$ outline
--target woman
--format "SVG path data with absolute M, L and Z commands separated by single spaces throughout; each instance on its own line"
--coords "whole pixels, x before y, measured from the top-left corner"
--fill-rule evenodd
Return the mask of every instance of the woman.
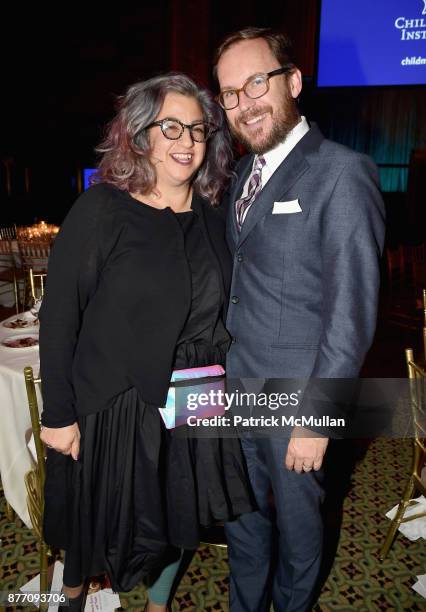
M 163 570 L 150 592 L 147 610 L 162 612 L 166 605 L 182 548 L 196 548 L 199 542 L 198 526 L 229 519 L 251 509 L 243 461 L 237 439 L 186 439 L 164 429 L 158 409 L 165 404 L 172 369 L 221 364 L 230 341 L 222 321 L 229 271 L 222 219 L 215 207 L 229 173 L 230 145 L 219 111 L 206 93 L 184 75 L 170 74 L 130 86 L 99 150 L 103 154 L 94 185 L 78 199 L 63 224 L 51 254 L 47 289 L 40 315 L 40 350 L 44 400 L 42 439 L 48 446 L 44 536 L 48 543 L 65 549 L 64 590 L 75 610 L 82 605 L 84 580 L 93 574 L 108 573 L 114 590 L 130 590 L 146 574 Z

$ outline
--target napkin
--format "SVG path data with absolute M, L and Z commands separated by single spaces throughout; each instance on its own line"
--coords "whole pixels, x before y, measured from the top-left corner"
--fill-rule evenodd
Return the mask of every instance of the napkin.
M 104 589 L 95 593 L 88 595 L 86 602 L 85 608 L 85 612 L 114 612 L 115 608 L 120 608 L 121 606 L 119 595 L 113 592 L 112 589 Z
M 27 446 L 33 458 L 36 463 L 38 462 L 34 436 L 32 432 L 30 440 L 28 441 Z
M 426 574 L 422 574 L 424 575 L 420 575 L 416 576 L 418 580 L 417 581 L 411 588 L 423 597 L 426 598 Z
M 85 608 L 85 612 L 114 612 L 115 608 L 120 608 L 121 604 L 119 595 L 113 592 L 109 587 L 91 594 L 87 596 Z M 60 561 L 56 561 L 54 567 L 51 589 L 50 593 L 60 593 L 63 585 L 63 572 L 64 566 Z M 29 592 L 39 592 L 40 586 L 40 575 L 38 574 L 19 589 L 24 593 Z M 50 604 L 47 612 L 57 612 L 59 604 Z
M 52 582 L 50 593 L 60 593 L 62 588 L 63 580 L 63 572 L 64 566 L 60 561 L 56 561 L 54 567 Z M 29 592 L 39 592 L 40 588 L 40 573 L 28 582 L 19 589 L 24 593 Z M 48 612 L 57 612 L 59 605 L 58 603 L 54 604 L 53 603 L 49 605 Z
M 426 539 L 426 516 L 412 520 L 412 521 L 400 524 L 399 531 L 405 536 L 412 541 L 422 538 Z M 420 512 L 426 511 L 426 500 L 424 496 L 421 496 L 412 500 L 411 501 L 416 503 L 406 509 L 404 517 L 408 517 Z M 393 519 L 397 511 L 398 505 L 395 505 L 386 515 L 388 518 Z

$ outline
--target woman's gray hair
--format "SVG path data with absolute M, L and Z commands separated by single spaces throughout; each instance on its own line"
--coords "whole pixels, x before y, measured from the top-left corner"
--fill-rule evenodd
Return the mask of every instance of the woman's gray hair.
M 92 176 L 92 183 L 106 182 L 114 185 L 120 189 L 138 193 L 147 193 L 153 190 L 156 184 L 156 171 L 150 160 L 150 150 L 149 133 L 145 128 L 158 117 L 167 93 L 178 93 L 196 99 L 201 108 L 204 120 L 215 127 L 215 132 L 206 143 L 206 154 L 204 160 L 193 181 L 194 190 L 213 204 L 218 204 L 226 183 L 232 174 L 230 167 L 233 156 L 230 137 L 223 113 L 207 91 L 199 87 L 186 75 L 179 73 L 168 73 L 130 86 L 124 95 L 118 98 L 117 114 L 108 126 L 106 135 L 103 141 L 95 150 L 102 155 L 97 171 Z

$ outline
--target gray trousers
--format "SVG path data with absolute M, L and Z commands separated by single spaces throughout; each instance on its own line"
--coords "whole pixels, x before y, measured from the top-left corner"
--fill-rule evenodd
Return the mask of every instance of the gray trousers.
M 272 598 L 275 612 L 306 612 L 312 605 L 312 595 L 320 568 L 323 533 L 323 529 L 320 506 L 323 498 L 323 471 L 298 474 L 286 468 L 284 462 L 288 440 L 281 438 L 252 438 L 249 433 L 242 438 L 242 444 L 247 463 L 250 480 L 259 510 L 253 513 L 243 515 L 240 519 L 227 523 L 225 527 L 228 544 L 230 571 L 230 612 L 269 612 Z

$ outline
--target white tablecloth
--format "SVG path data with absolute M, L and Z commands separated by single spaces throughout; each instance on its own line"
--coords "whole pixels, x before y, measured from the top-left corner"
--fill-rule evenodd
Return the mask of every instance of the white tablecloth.
M 24 478 L 27 471 L 31 469 L 32 465 L 30 453 L 26 445 L 31 435 L 31 423 L 27 400 L 23 371 L 25 366 L 32 366 L 36 376 L 39 370 L 39 354 L 38 347 L 20 348 L 6 348 L 1 343 L 7 336 L 32 334 L 37 328 L 31 327 L 23 330 L 9 329 L 3 326 L 3 321 L 0 325 L 0 475 L 6 499 L 27 526 L 31 525 L 26 503 L 26 492 Z

